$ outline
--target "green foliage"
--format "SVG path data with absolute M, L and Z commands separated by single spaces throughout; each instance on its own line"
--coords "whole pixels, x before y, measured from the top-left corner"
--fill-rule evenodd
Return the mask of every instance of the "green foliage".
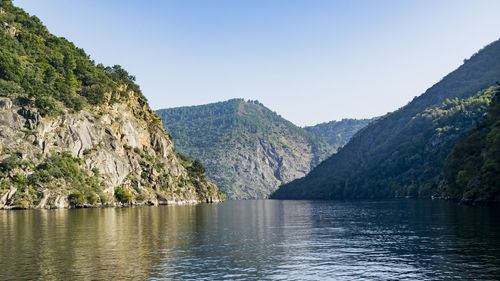
M 38 182 L 49 182 L 53 180 L 60 179 L 64 179 L 70 181 L 84 182 L 84 175 L 81 171 L 79 165 L 81 164 L 80 159 L 72 157 L 70 152 L 63 152 L 61 155 L 54 153 L 45 159 L 45 161 L 38 165 L 35 170 L 33 174 L 28 177 L 30 183 L 35 184 Z
M 133 198 L 132 194 L 127 190 L 120 187 L 115 187 L 114 194 L 116 200 L 122 203 L 129 203 Z
M 194 174 L 198 174 L 200 175 L 205 173 L 205 168 L 199 160 L 195 160 L 192 164 L 188 169 L 188 171 Z
M 220 197 L 222 201 L 226 200 L 226 194 L 219 192 L 219 197 Z
M 172 136 L 175 141 L 178 161 L 193 174 L 192 161 L 189 157 L 200 160 L 206 168 L 207 175 L 216 181 L 222 191 L 234 198 L 250 198 L 263 197 L 269 193 L 269 189 L 276 188 L 271 184 L 262 183 L 262 175 L 255 170 L 245 174 L 244 178 L 235 172 L 235 166 L 242 164 L 236 162 L 239 155 L 251 156 L 262 142 L 273 147 L 283 148 L 285 154 L 290 158 L 303 152 L 292 151 L 292 147 L 298 143 L 310 146 L 314 154 L 312 161 L 308 160 L 305 166 L 314 166 L 332 153 L 333 149 L 323 140 L 298 127 L 267 108 L 257 101 L 246 101 L 242 99 L 231 99 L 231 100 L 198 106 L 182 107 L 158 110 L 157 114 L 162 119 L 163 125 Z M 241 181 L 245 181 L 245 187 L 240 186 Z M 289 142 L 290 146 L 285 145 Z
M 312 126 L 304 127 L 305 130 L 314 135 L 321 138 L 325 139 L 329 143 L 332 148 L 336 150 L 341 147 L 345 145 L 356 133 L 367 125 L 375 119 L 375 118 L 371 119 L 343 119 L 340 121 L 333 121 L 319 124 Z
M 49 186 L 55 187 L 53 183 L 63 180 L 74 190 L 68 197 L 70 203 L 76 206 L 86 203 L 91 204 L 96 204 L 98 201 L 97 193 L 101 192 L 100 183 L 98 179 L 94 176 L 89 176 L 85 170 L 80 167 L 83 164 L 81 159 L 72 157 L 71 152 L 64 152 L 60 154 L 53 153 L 40 164 L 36 167 L 34 172 L 28 177 L 28 183 L 32 185 L 36 185 L 41 183 L 45 183 Z
M 94 174 L 95 176 L 99 176 L 100 172 L 99 168 L 97 167 L 92 168 L 91 170 Z
M 484 97 L 478 96 L 469 100 L 476 93 L 493 85 L 500 78 L 500 40 L 497 40 L 475 54 L 461 66 L 430 88 L 422 95 L 415 98 L 407 105 L 374 121 L 355 136 L 351 140 L 345 147 L 311 171 L 307 177 L 292 182 L 281 187 L 272 197 L 274 198 L 323 199 L 362 198 L 383 198 L 399 196 L 411 196 L 408 192 L 412 186 L 418 187 L 417 196 L 422 197 L 429 197 L 437 192 L 437 182 L 447 156 L 466 131 L 480 118 L 488 105 Z M 495 165 L 489 162 L 484 169 L 490 180 L 494 180 Z M 455 188 L 444 191 L 444 196 L 449 195 Z M 456 175 L 447 182 L 456 184 Z M 455 199 L 463 195 L 458 188 Z M 475 145 L 479 142 L 469 142 L 469 145 Z M 462 166 L 456 172 L 463 170 Z
M 29 15 L 22 10 L 12 5 L 11 1 L 0 1 L 0 8 L 4 11 L 0 15 L 0 76 L 0 95 L 5 96 L 17 97 L 21 96 L 28 98 L 33 105 L 39 108 L 42 115 L 56 115 L 61 113 L 65 107 L 73 111 L 79 111 L 88 104 L 95 105 L 103 104 L 108 100 L 115 100 L 123 97 L 127 98 L 130 91 L 136 94 L 140 100 L 146 101 L 135 82 L 135 78 L 119 66 L 107 67 L 96 65 L 83 50 L 76 47 L 66 39 L 57 37 L 49 33 L 38 18 Z
M 445 188 L 442 193 L 453 198 L 477 201 L 500 201 L 500 87 L 496 87 L 495 95 L 489 108 L 488 112 L 468 133 L 453 149 L 444 166 L 442 176 L 445 181 Z
M 415 98 L 407 105 L 374 121 L 358 133 L 340 150 L 315 168 L 305 177 L 281 186 L 271 197 L 278 199 L 334 199 L 357 198 L 382 198 L 408 196 L 430 197 L 434 194 L 448 196 L 453 189 L 447 190 L 440 194 L 438 190 L 438 182 L 445 160 L 455 145 L 467 130 L 481 117 L 488 106 L 487 100 L 491 97 L 484 96 L 484 92 L 473 97 L 476 93 L 493 85 L 500 76 L 500 40 L 497 40 L 475 54 L 461 66 L 430 88 L 423 94 Z M 488 171 L 490 181 L 494 179 L 495 164 L 489 162 L 484 169 Z M 448 182 L 456 185 L 458 171 L 464 170 L 462 166 Z M 461 175 L 459 182 L 468 181 L 469 172 Z M 458 190 L 459 197 L 454 198 L 460 198 L 463 194 Z M 466 194 L 472 196 L 474 192 Z
M 27 181 L 25 176 L 21 174 L 18 173 L 16 174 L 12 177 L 12 181 L 15 183 L 20 184 L 25 184 Z
M 192 159 L 190 158 L 186 155 L 182 153 L 176 153 L 176 155 L 181 165 L 186 168 L 190 166 L 192 163 Z
M 68 194 L 68 199 L 71 205 L 76 206 L 82 205 L 86 202 L 84 194 L 80 191 L 78 190 L 74 190 L 69 196 Z
M 86 203 L 91 204 L 96 204 L 99 200 L 98 194 L 102 193 L 99 180 L 94 176 L 89 175 L 87 171 L 81 167 L 82 163 L 81 159 L 73 157 L 70 152 L 57 153 L 53 153 L 45 158 L 36 166 L 31 162 L 21 160 L 21 152 L 16 152 L 3 160 L 0 164 L 0 186 L 5 187 L 12 185 L 18 186 L 18 188 L 31 190 L 32 193 L 37 192 L 39 188 L 48 188 L 57 190 L 63 187 L 72 191 L 68 198 L 73 206 L 79 206 Z M 22 200 L 29 200 L 29 197 Z
M 21 163 L 21 162 L 20 158 L 16 155 L 10 155 L 10 156 L 6 158 L 1 162 L 0 163 L 0 171 L 3 172 L 9 172 L 20 165 Z
M 461 99 L 457 98 L 445 99 L 441 104 L 429 107 L 409 118 L 404 121 L 395 117 L 402 111 L 397 111 L 375 121 L 364 129 L 336 154 L 321 164 L 306 177 L 284 185 L 271 198 L 295 198 L 328 199 L 361 198 L 414 197 L 429 197 L 436 192 L 437 183 L 446 158 L 463 135 L 476 121 L 481 118 L 488 107 L 493 93 L 493 88 L 489 88 L 469 97 Z M 468 179 L 469 173 L 465 170 L 457 180 L 456 176 L 453 181 L 462 184 Z

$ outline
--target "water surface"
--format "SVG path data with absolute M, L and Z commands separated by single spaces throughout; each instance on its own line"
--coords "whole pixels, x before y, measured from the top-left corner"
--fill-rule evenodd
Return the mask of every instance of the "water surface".
M 118 279 L 252 279 L 256 280 L 331 279 L 401 280 L 446 279 L 500 279 L 500 213 L 498 208 L 460 206 L 451 202 L 410 200 L 331 202 L 256 200 L 252 201 L 230 201 L 216 205 L 172 206 L 100 209 L 0 211 L 0 279 L 99 279 L 103 280 Z

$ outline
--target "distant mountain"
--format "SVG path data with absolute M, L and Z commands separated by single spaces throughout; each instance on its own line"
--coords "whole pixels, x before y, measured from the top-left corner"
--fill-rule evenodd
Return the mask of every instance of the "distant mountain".
M 354 134 L 374 120 L 376 119 L 374 118 L 370 119 L 343 119 L 340 121 L 332 121 L 319 124 L 312 126 L 308 126 L 304 127 L 305 130 L 312 134 L 322 138 L 328 142 L 332 148 L 336 150 L 346 144 Z
M 334 150 L 323 140 L 294 125 L 256 101 L 245 101 L 241 99 L 233 99 L 227 101 L 198 106 L 182 107 L 158 110 L 157 113 L 163 121 L 163 125 L 171 134 L 175 141 L 177 150 L 193 158 L 198 159 L 205 165 L 208 177 L 214 180 L 223 192 L 234 199 L 265 198 L 281 184 L 306 175 L 312 168 L 332 154 Z
M 495 87 L 495 96 L 486 115 L 479 121 L 455 147 L 445 163 L 440 184 L 436 196 L 447 198 L 459 199 L 463 202 L 500 202 L 500 87 Z
M 500 79 L 500 41 L 496 41 L 484 48 L 467 60 L 456 70 L 449 74 L 422 95 L 414 99 L 407 105 L 372 122 L 352 138 L 343 148 L 319 165 L 305 177 L 282 186 L 270 197 L 282 199 L 332 199 L 355 198 L 384 198 L 400 196 L 430 197 L 437 189 L 437 183 L 446 158 L 463 135 L 483 114 L 487 108 L 492 92 L 488 88 Z

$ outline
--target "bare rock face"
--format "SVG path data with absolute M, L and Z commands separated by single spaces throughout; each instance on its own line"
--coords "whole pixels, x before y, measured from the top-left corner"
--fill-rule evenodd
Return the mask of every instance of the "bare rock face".
M 5 109 L 10 109 L 12 107 L 12 103 L 11 99 L 7 98 L 0 98 L 0 110 Z
M 233 99 L 228 101 L 198 106 L 165 109 L 156 111 L 162 119 L 164 125 L 174 138 L 180 152 L 199 160 L 206 166 L 207 175 L 218 184 L 219 188 L 231 199 L 245 199 L 266 198 L 282 184 L 304 176 L 314 167 L 333 153 L 333 149 L 324 141 L 296 126 L 256 101 L 245 101 L 241 99 Z
M 189 173 L 189 163 L 181 163 L 175 152 L 174 144 L 167 132 L 163 129 L 156 114 L 138 99 L 131 98 L 126 102 L 92 108 L 75 113 L 67 112 L 58 117 L 42 118 L 35 108 L 26 107 L 14 99 L 0 98 L 0 163 L 10 157 L 15 159 L 19 165 L 14 167 L 9 167 L 5 164 L 0 164 L 0 208 L 58 208 L 125 205 L 136 204 L 177 204 L 207 202 L 219 202 L 221 199 L 216 185 L 208 180 L 201 174 Z M 82 174 L 93 178 L 99 183 L 94 185 L 95 198 L 87 194 L 87 198 L 93 199 L 76 200 L 79 190 L 86 191 L 73 182 L 71 178 L 59 178 L 55 175 L 49 175 L 51 180 L 47 182 L 34 182 L 30 176 L 43 168 L 44 161 L 52 155 L 61 155 L 68 151 L 74 159 L 79 159 L 79 168 Z M 117 198 L 117 189 L 125 192 L 125 198 Z

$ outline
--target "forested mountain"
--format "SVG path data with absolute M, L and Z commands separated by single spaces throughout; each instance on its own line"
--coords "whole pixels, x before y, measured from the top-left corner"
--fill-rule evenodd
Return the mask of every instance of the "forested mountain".
M 304 127 L 305 130 L 312 134 L 324 139 L 329 143 L 332 148 L 336 150 L 340 147 L 344 146 L 350 139 L 353 136 L 360 130 L 370 123 L 372 121 L 376 119 L 374 118 L 372 119 L 343 119 L 340 121 L 332 121 L 319 124 L 312 126 L 308 126 Z
M 271 198 L 318 199 L 366 198 L 385 198 L 397 196 L 407 196 L 430 197 L 437 189 L 437 183 L 445 160 L 454 146 L 468 129 L 482 116 L 486 109 L 493 91 L 490 87 L 500 78 L 500 41 L 495 41 L 475 54 L 456 70 L 452 72 L 407 105 L 374 121 L 358 133 L 341 150 L 319 165 L 305 177 L 282 186 L 273 194 Z
M 486 115 L 481 119 L 477 123 L 455 147 L 445 163 L 442 174 L 442 178 L 436 196 L 447 198 L 459 199 L 465 202 L 500 202 L 500 87 L 496 87 L 494 97 Z
M 94 206 L 110 206 L 135 203 L 140 204 L 152 204 L 182 202 L 216 201 L 220 200 L 217 188 L 214 183 L 207 180 L 198 164 L 187 158 L 177 157 L 173 143 L 155 112 L 150 109 L 134 78 L 119 66 L 105 67 L 92 61 L 86 53 L 65 39 L 52 35 L 37 17 L 29 15 L 6 0 L 1 0 L 0 5 L 0 208 L 56 208 Z
M 233 99 L 227 101 L 198 106 L 182 107 L 158 110 L 157 112 L 163 122 L 164 127 L 171 133 L 175 141 L 177 150 L 193 158 L 198 159 L 206 166 L 207 175 L 217 183 L 222 191 L 234 199 L 265 198 L 281 184 L 303 176 L 313 167 L 333 153 L 333 149 L 323 140 L 296 126 L 270 110 L 257 101 L 245 101 L 241 99 Z

